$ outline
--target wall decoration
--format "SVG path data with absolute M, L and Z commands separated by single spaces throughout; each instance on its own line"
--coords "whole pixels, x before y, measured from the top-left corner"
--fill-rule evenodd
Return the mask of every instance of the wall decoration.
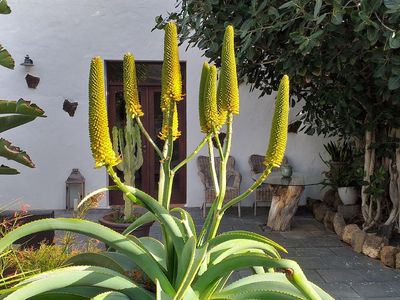
M 72 117 L 73 117 L 77 108 L 78 104 L 78 102 L 72 102 L 67 99 L 65 99 L 63 105 L 63 110 L 67 112 L 71 118 Z

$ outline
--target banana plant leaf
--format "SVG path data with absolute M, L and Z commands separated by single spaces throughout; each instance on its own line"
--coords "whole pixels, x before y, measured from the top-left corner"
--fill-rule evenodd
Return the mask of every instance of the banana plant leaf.
M 0 156 L 4 157 L 10 160 L 13 160 L 26 166 L 33 168 L 36 166 L 34 164 L 27 153 L 19 148 L 19 147 L 14 146 L 8 141 L 2 138 L 0 138 Z
M 32 103 L 23 99 L 20 99 L 17 101 L 0 100 L 0 114 L 7 114 L 7 116 L 0 117 L 0 132 L 3 132 L 7 130 L 24 124 L 33 121 L 37 117 L 46 117 L 43 110 L 35 104 Z
M 21 98 L 17 101 L 11 100 L 0 100 L 0 114 L 18 114 L 30 116 L 41 117 L 45 117 L 44 112 L 42 109 L 35 104 L 30 101 L 25 100 Z
M 10 14 L 11 12 L 11 10 L 7 3 L 7 0 L 0 0 L 0 14 Z
M 8 51 L 1 45 L 0 46 L 0 65 L 10 69 L 14 69 L 15 63 L 14 59 L 12 57 Z M 1 1 L 0 3 L 0 10 L 1 8 Z
M 7 167 L 9 166 L 1 165 L 0 168 L 0 175 L 16 175 L 20 173 L 19 171 L 13 168 Z

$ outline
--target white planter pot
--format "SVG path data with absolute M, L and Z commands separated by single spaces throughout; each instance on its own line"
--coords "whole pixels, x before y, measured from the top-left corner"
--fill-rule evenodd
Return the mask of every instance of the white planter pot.
M 344 205 L 353 205 L 357 202 L 359 195 L 358 191 L 357 190 L 355 187 L 339 187 L 338 190 L 338 194 L 340 198 Z

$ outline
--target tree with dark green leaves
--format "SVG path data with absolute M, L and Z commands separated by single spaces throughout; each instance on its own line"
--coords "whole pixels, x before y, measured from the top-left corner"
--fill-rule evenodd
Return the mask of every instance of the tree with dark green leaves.
M 19 99 L 18 101 L 0 100 L 0 115 L 5 115 L 0 117 L 0 133 L 12 128 L 19 126 L 32 121 L 38 117 L 45 117 L 44 112 L 41 108 L 29 101 Z M 27 166 L 33 168 L 34 164 L 27 153 L 19 148 L 13 145 L 7 140 L 3 138 L 0 138 L 0 156 Z M 0 65 L 9 69 L 14 69 L 15 63 L 9 52 L 0 44 Z M 0 174 L 11 175 L 18 174 L 19 171 L 4 165 L 0 165 Z M 0 14 L 8 14 L 12 12 L 8 5 L 6 0 L 0 0 Z
M 386 223 L 393 223 L 397 217 L 400 200 L 400 154 L 399 150 L 400 124 L 400 0 L 296 0 L 288 1 L 266 0 L 177 0 L 176 11 L 156 18 L 156 28 L 161 28 L 170 20 L 176 21 L 180 29 L 180 40 L 205 51 L 205 56 L 219 65 L 220 59 L 220 46 L 225 26 L 230 23 L 237 29 L 235 39 L 236 43 L 239 78 L 260 91 L 262 96 L 276 90 L 281 74 L 288 74 L 291 79 L 292 105 L 299 101 L 303 105 L 301 114 L 302 128 L 307 134 L 319 134 L 355 139 L 365 153 L 364 165 L 365 181 L 371 183 L 362 187 L 362 201 L 364 221 L 364 228 L 368 229 L 387 219 Z M 382 169 L 388 174 L 385 187 L 372 188 L 374 178 L 379 177 L 376 170 Z

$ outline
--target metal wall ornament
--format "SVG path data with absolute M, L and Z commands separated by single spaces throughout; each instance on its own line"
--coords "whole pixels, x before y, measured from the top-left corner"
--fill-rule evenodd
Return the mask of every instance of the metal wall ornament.
M 27 74 L 25 78 L 26 81 L 29 88 L 35 89 L 38 85 L 40 81 L 40 78 L 32 75 L 31 74 Z
M 33 61 L 29 56 L 30 55 L 26 55 L 24 59 L 23 63 L 22 63 L 19 65 L 27 67 L 34 66 Z
M 70 117 L 73 117 L 78 106 L 78 102 L 73 102 L 67 99 L 65 99 L 63 105 L 63 110 L 68 113 Z

